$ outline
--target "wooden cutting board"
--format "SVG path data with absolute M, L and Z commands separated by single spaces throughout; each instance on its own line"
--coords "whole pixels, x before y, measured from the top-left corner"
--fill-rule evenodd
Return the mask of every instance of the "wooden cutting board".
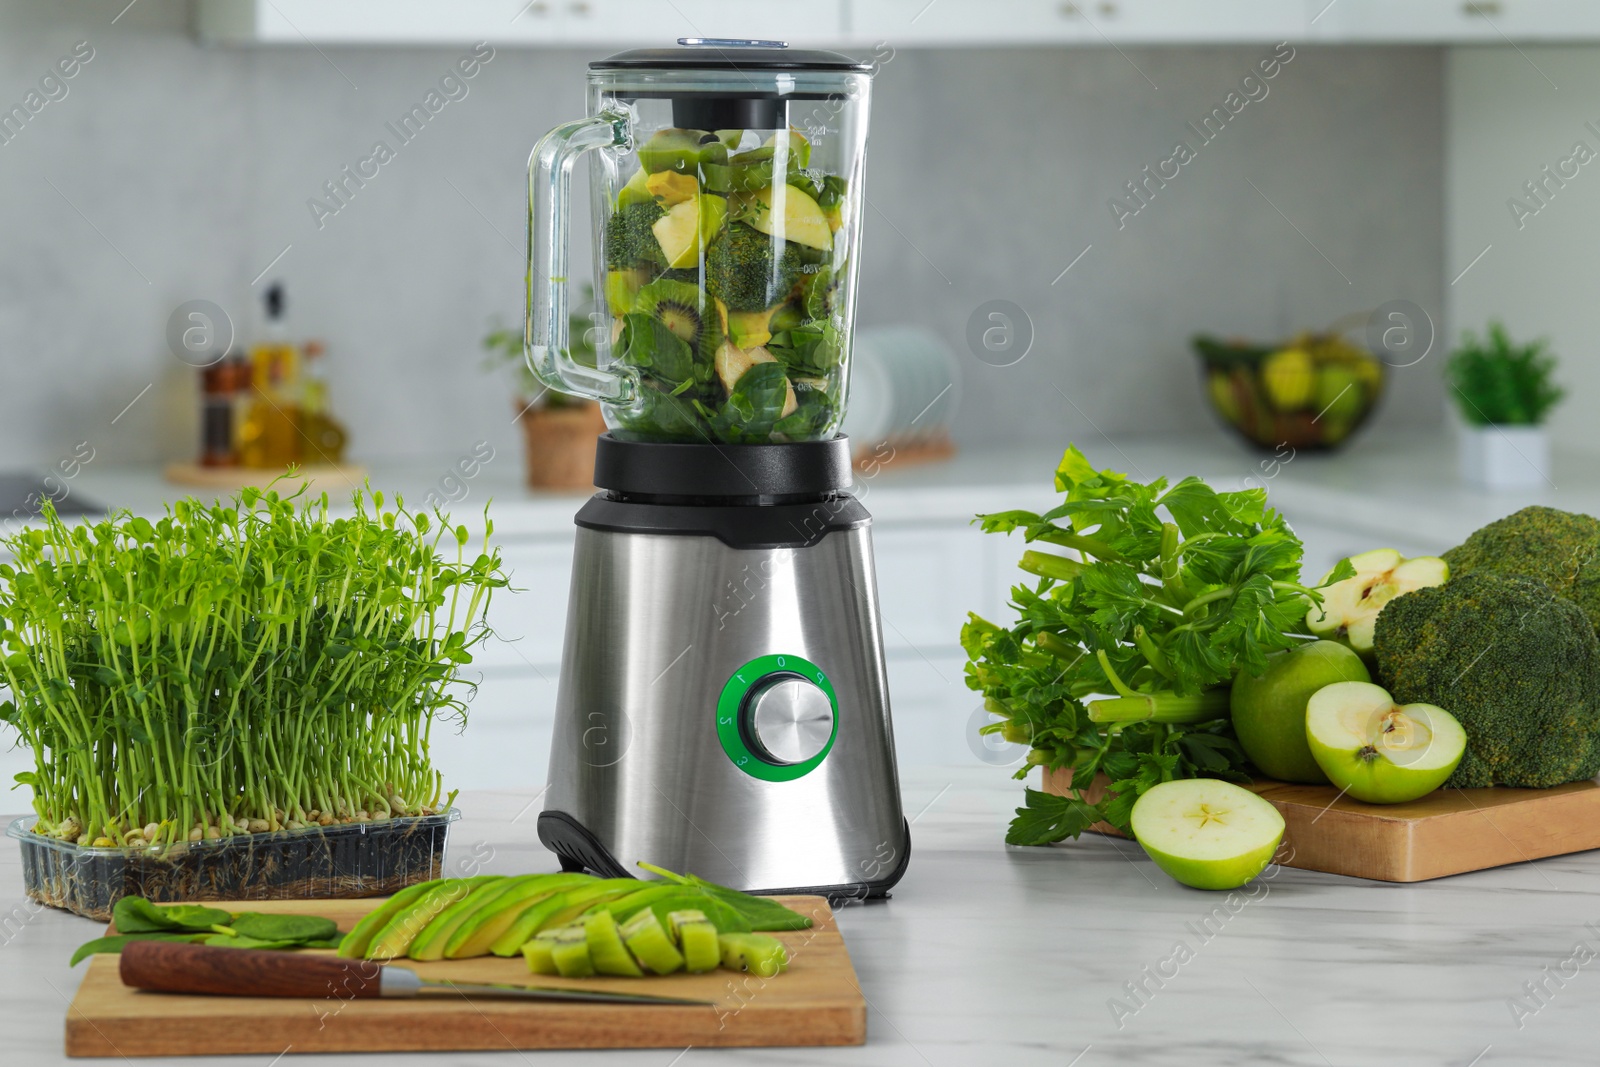
M 1600 847 L 1600 782 L 1583 781 L 1545 789 L 1442 789 L 1411 803 L 1373 806 L 1340 795 L 1334 787 L 1259 780 L 1249 787 L 1273 804 L 1286 819 L 1286 832 L 1279 862 L 1291 867 L 1393 882 L 1414 882 Z M 1044 791 L 1065 796 L 1071 772 L 1045 772 Z M 1096 824 L 1095 831 L 1116 834 L 1110 825 Z
M 800 896 L 776 898 L 814 920 L 812 929 L 775 934 L 789 947 L 790 970 L 770 980 L 728 971 L 643 979 L 614 978 L 568 979 L 530 975 L 520 957 L 418 963 L 404 960 L 426 980 L 518 983 L 645 992 L 715 1001 L 706 1007 L 581 1004 L 426 994 L 414 999 L 320 1000 L 191 996 L 134 991 L 120 984 L 117 955 L 93 956 L 66 1018 L 65 1045 L 68 1056 L 171 1056 L 250 1053 L 276 1056 L 282 1053 L 600 1048 L 860 1045 L 866 1040 L 866 1007 L 846 947 L 823 897 Z M 345 932 L 382 900 L 224 902 L 212 905 L 226 910 L 314 914 L 334 919 Z

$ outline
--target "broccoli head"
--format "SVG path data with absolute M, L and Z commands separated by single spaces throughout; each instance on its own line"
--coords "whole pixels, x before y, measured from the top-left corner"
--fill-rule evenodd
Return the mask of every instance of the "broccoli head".
M 643 201 L 629 204 L 612 213 L 606 224 L 604 251 L 608 269 L 627 269 L 641 262 L 650 262 L 665 265 L 665 258 L 652 228 L 653 224 L 665 214 L 665 210 L 655 201 Z
M 733 311 L 752 311 L 764 309 L 787 298 L 800 276 L 802 264 L 801 254 L 794 246 L 742 224 L 734 224 L 707 248 L 705 268 L 707 290 Z
M 1541 506 L 1530 506 L 1481 528 L 1460 545 L 1443 554 L 1453 577 L 1481 573 L 1543 581 L 1557 594 L 1576 603 L 1600 633 L 1600 519 Z
M 1458 718 L 1468 737 L 1466 754 L 1446 785 L 1465 788 L 1490 786 L 1545 787 L 1594 777 L 1600 770 L 1600 641 L 1582 610 L 1538 581 L 1475 573 L 1395 598 L 1378 615 L 1374 640 L 1379 675 L 1397 703 L 1431 703 Z

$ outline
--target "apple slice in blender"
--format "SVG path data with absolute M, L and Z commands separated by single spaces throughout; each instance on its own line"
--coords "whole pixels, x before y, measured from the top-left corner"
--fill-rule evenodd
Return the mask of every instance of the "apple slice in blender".
M 1184 885 L 1202 889 L 1223 890 L 1241 887 L 1259 874 L 1271 860 L 1286 830 L 1284 819 L 1273 805 L 1245 788 L 1217 779 L 1174 780 L 1156 785 L 1142 794 L 1132 809 L 1131 826 L 1138 843 L 1162 870 Z
M 1356 575 L 1320 589 L 1323 604 L 1309 609 L 1306 622 L 1312 635 L 1341 641 L 1365 657 L 1372 654 L 1375 622 L 1383 607 L 1397 597 L 1421 588 L 1442 585 L 1449 575 L 1449 569 L 1445 561 L 1436 557 L 1403 558 L 1397 550 L 1378 549 L 1348 557 Z
M 1430 704 L 1396 705 L 1388 691 L 1371 683 L 1350 681 L 1333 683 L 1318 690 L 1307 703 L 1306 736 L 1313 756 L 1331 782 L 1354 798 L 1369 803 L 1399 803 L 1417 799 L 1439 787 L 1455 769 L 1464 755 L 1467 737 L 1459 722 L 1445 710 Z

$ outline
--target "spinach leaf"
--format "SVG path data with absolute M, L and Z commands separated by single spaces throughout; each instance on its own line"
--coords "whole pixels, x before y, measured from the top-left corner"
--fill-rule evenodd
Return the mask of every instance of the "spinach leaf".
M 787 375 L 781 362 L 755 364 L 741 376 L 720 411 L 711 419 L 710 430 L 717 439 L 731 443 L 763 442 L 767 440 L 780 416 L 788 395 Z
M 695 378 L 694 354 L 689 345 L 675 334 L 655 316 L 634 312 L 624 315 L 624 326 L 618 347 L 622 362 L 646 372 L 650 376 L 673 387 Z
M 337 936 L 337 924 L 329 919 L 313 916 L 258 913 L 245 913 L 235 917 L 229 926 L 240 938 L 264 941 L 300 942 L 328 939 Z
M 202 933 L 161 931 L 107 936 L 92 940 L 80 946 L 74 953 L 68 966 L 75 966 L 90 955 L 104 953 L 120 953 L 125 945 L 132 942 L 146 940 L 188 942 L 192 943 L 205 941 L 211 937 L 222 936 Z
M 233 916 L 224 911 L 200 905 L 184 904 L 157 907 L 144 897 L 128 896 L 118 900 L 113 908 L 113 920 L 120 935 L 168 930 L 208 931 L 219 925 L 226 925 Z

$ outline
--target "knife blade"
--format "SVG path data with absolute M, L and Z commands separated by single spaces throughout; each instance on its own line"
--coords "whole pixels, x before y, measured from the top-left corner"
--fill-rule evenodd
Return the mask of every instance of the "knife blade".
M 647 994 L 501 983 L 426 981 L 413 969 L 370 961 L 294 952 L 216 947 L 192 943 L 161 941 L 138 941 L 125 945 L 118 966 L 123 985 L 148 991 L 212 995 L 355 999 L 435 996 L 447 992 L 470 997 L 505 997 L 551 1001 L 646 1005 L 710 1006 L 712 1001 Z

